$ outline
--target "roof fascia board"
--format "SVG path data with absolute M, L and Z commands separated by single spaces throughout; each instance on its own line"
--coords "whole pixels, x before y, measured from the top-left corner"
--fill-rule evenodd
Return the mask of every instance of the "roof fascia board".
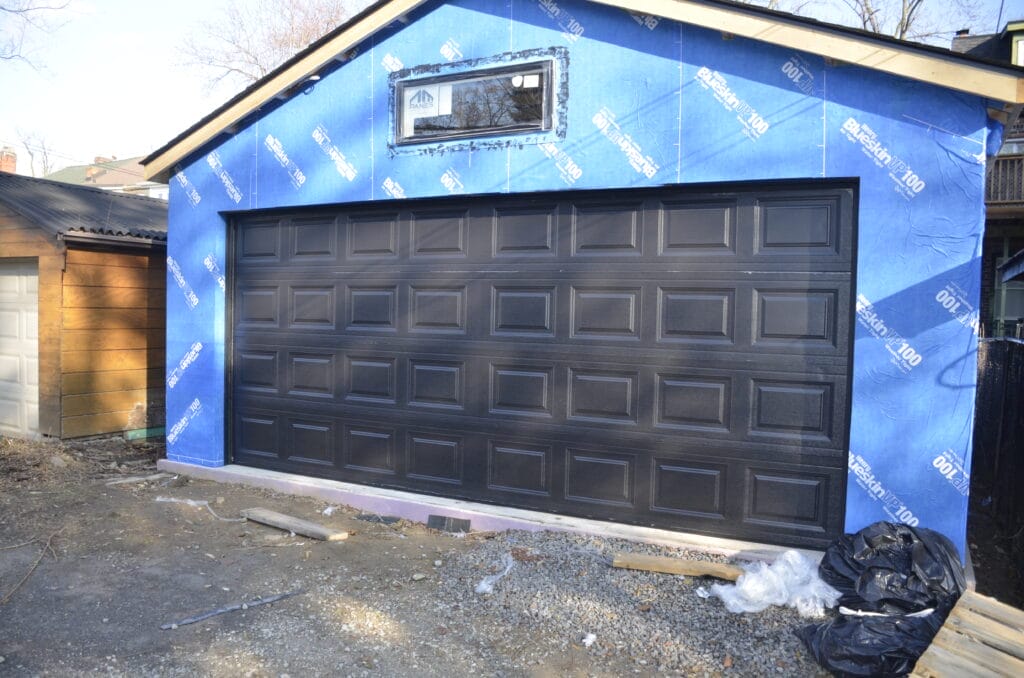
M 635 13 L 650 14 L 739 36 L 767 42 L 849 63 L 1010 103 L 1024 103 L 1024 77 L 1014 74 L 1010 69 L 967 62 L 938 54 L 915 50 L 913 45 L 891 44 L 887 41 L 872 41 L 869 36 L 847 35 L 823 25 L 814 25 L 784 18 L 748 12 L 739 7 L 724 7 L 693 0 L 591 0 L 598 3 L 616 7 Z
M 227 105 L 209 120 L 145 163 L 145 179 L 168 183 L 174 164 L 194 152 L 267 102 L 313 75 L 338 55 L 348 50 L 422 4 L 427 0 L 392 0 L 354 22 L 349 26 L 301 58 L 273 73 L 238 99 Z

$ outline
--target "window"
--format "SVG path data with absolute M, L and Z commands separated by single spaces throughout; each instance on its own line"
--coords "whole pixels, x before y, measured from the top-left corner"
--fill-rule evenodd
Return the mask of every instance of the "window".
M 552 126 L 552 66 L 550 61 L 474 71 L 447 76 L 396 81 L 396 100 L 398 104 L 396 140 L 399 144 L 472 137 L 502 135 L 550 130 Z

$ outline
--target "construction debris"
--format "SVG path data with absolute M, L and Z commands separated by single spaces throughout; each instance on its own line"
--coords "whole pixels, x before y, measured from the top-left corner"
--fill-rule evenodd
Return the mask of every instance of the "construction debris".
M 738 577 L 744 573 L 743 569 L 737 566 L 721 563 L 628 553 L 618 553 L 613 557 L 612 567 L 690 576 L 709 576 L 730 581 L 736 581 Z
M 262 508 L 253 508 L 241 511 L 241 515 L 246 519 L 312 538 L 327 541 L 338 541 L 348 539 L 348 532 L 330 528 L 302 519 Z
M 233 604 L 226 607 L 220 608 L 192 617 L 176 622 L 161 625 L 161 630 L 169 630 L 176 629 L 181 626 L 192 624 L 219 615 L 229 612 L 240 610 L 246 610 L 255 607 L 279 601 L 303 593 L 302 589 L 295 591 L 268 597 L 261 597 L 252 601 Z

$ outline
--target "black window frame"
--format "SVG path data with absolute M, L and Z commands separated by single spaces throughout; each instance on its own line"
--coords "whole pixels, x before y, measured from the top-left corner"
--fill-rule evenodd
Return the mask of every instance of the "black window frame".
M 555 128 L 554 115 L 556 92 L 554 59 L 539 60 L 494 67 L 469 70 L 432 77 L 399 79 L 393 82 L 394 120 L 394 143 L 397 147 L 457 140 L 529 134 L 548 133 Z M 523 123 L 429 135 L 403 136 L 404 94 L 406 89 L 412 87 L 476 81 L 512 74 L 531 75 L 541 73 L 542 105 L 542 118 L 539 125 Z

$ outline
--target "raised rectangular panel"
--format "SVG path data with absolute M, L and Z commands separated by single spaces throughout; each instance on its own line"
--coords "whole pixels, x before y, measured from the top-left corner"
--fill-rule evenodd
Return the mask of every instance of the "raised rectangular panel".
M 735 291 L 730 289 L 714 290 L 705 289 L 659 288 L 658 297 L 659 310 L 658 317 L 658 337 L 660 341 L 702 343 L 733 343 L 734 337 Z
M 664 203 L 661 210 L 660 239 L 660 254 L 677 255 L 690 255 L 720 252 L 728 253 L 734 251 L 736 208 L 734 203 L 715 204 L 703 203 Z
M 636 339 L 640 338 L 640 289 L 616 289 L 578 288 L 574 287 L 572 291 L 572 336 L 585 338 Z
M 281 248 L 280 243 L 282 231 L 278 222 L 274 221 L 270 223 L 244 225 L 238 229 L 238 253 L 242 263 L 273 263 L 280 260 Z
M 554 332 L 554 308 L 555 292 L 554 288 L 537 288 L 493 287 L 492 292 L 492 332 L 496 334 L 524 334 L 552 336 Z
M 17 310 L 0 310 L 0 338 L 19 339 L 22 335 L 22 331 L 21 312 Z
M 626 421 L 635 423 L 637 419 L 637 387 L 638 375 L 634 373 L 625 373 L 571 369 L 569 380 L 569 418 L 620 423 Z
M 277 353 L 272 351 L 268 352 L 243 351 L 238 354 L 234 372 L 235 379 L 239 387 L 246 390 L 273 391 L 278 391 L 278 364 Z
M 836 315 L 837 291 L 831 290 L 778 291 L 755 290 L 757 316 L 753 325 L 758 329 L 755 341 L 788 342 L 792 341 L 823 343 L 835 346 L 836 338 Z
M 550 446 L 532 446 L 492 442 L 489 447 L 487 468 L 488 488 L 527 494 L 546 495 L 550 493 L 549 471 Z
M 289 444 L 287 450 L 289 460 L 324 465 L 332 465 L 334 458 L 334 426 L 331 422 L 299 419 L 288 419 L 288 426 Z
M 278 290 L 275 286 L 274 288 L 251 288 L 239 290 L 239 305 L 237 311 L 238 322 L 244 325 L 277 326 L 279 317 Z
M 796 199 L 785 201 L 763 200 L 759 202 L 759 210 L 761 226 L 760 249 L 775 254 L 801 254 L 809 251 L 820 252 L 837 252 L 839 244 L 838 233 L 838 210 L 837 199 Z
M 410 433 L 408 444 L 407 475 L 412 478 L 454 484 L 462 484 L 462 442 L 460 438 L 423 433 Z
M 0 397 L 0 432 L 7 431 L 17 434 L 21 434 L 25 432 L 27 427 L 24 420 L 24 403 L 19 400 L 4 398 Z
M 335 218 L 308 218 L 293 220 L 294 245 L 292 254 L 292 258 L 302 260 L 333 260 L 337 254 L 337 227 Z
M 4 382 L 17 385 L 23 383 L 23 379 L 21 375 L 21 366 L 22 364 L 20 355 L 0 355 L 0 382 Z
M 410 363 L 410 404 L 419 405 L 462 408 L 463 404 L 463 363 L 448 363 L 412 361 Z
M 373 288 L 348 287 L 348 312 L 347 327 L 356 329 L 369 330 L 381 330 L 392 331 L 396 329 L 397 290 L 393 287 Z
M 380 359 L 348 357 L 348 392 L 346 396 L 348 400 L 368 400 L 394 403 L 396 396 L 396 369 L 395 360 L 388 358 Z
M 350 217 L 348 225 L 348 257 L 388 257 L 397 255 L 397 214 L 386 214 L 384 215 L 355 215 Z
M 412 217 L 412 255 L 417 256 L 466 256 L 466 211 L 444 213 L 414 213 Z
M 730 425 L 730 381 L 726 379 L 716 379 L 693 376 L 669 374 L 659 374 L 656 379 L 657 396 L 656 403 L 656 425 L 684 429 L 727 432 Z
M 634 502 L 634 490 L 635 460 L 632 456 L 607 454 L 569 448 L 567 452 L 566 475 L 566 496 L 570 500 L 601 504 L 609 504 L 631 507 Z
M 600 205 L 574 206 L 572 223 L 573 251 L 575 255 L 640 255 L 642 251 L 640 205 Z
M 332 286 L 320 288 L 291 288 L 291 317 L 290 321 L 292 327 L 315 329 L 332 329 L 335 324 L 335 290 Z
M 772 382 L 755 380 L 752 385 L 754 391 L 753 432 L 802 435 L 830 436 L 832 431 L 832 409 L 833 385 L 828 383 Z
M 827 519 L 826 504 L 827 494 L 827 478 L 811 474 L 792 474 L 777 470 L 747 469 L 748 507 L 746 521 L 824 531 Z
M 274 416 L 265 416 L 240 414 L 237 418 L 236 431 L 237 440 L 236 449 L 241 453 L 257 456 L 276 458 L 280 452 L 278 440 L 278 418 Z
M 726 467 L 721 465 L 703 464 L 684 461 L 656 459 L 654 463 L 654 484 L 652 506 L 653 510 L 701 517 L 724 518 Z
M 39 385 L 38 374 L 39 376 L 39 362 L 37 358 L 27 357 L 24 362 L 25 372 L 25 384 L 31 387 L 35 387 Z
M 494 257 L 554 254 L 555 206 L 547 207 L 516 209 L 497 209 L 494 218 Z
M 23 315 L 24 329 L 24 335 L 27 340 L 38 340 L 39 336 L 38 331 L 38 312 L 30 310 L 25 312 Z
M 288 371 L 290 383 L 289 394 L 333 397 L 336 380 L 334 355 L 292 354 L 289 357 L 289 367 Z
M 490 408 L 491 412 L 550 416 L 552 377 L 553 368 L 539 368 L 515 366 L 491 365 L 491 397 Z
M 461 333 L 465 332 L 466 289 L 462 287 L 456 288 L 413 288 L 411 302 L 411 330 Z
M 389 429 L 354 426 L 346 426 L 344 449 L 346 468 L 371 472 L 391 474 L 395 473 L 394 432 Z

